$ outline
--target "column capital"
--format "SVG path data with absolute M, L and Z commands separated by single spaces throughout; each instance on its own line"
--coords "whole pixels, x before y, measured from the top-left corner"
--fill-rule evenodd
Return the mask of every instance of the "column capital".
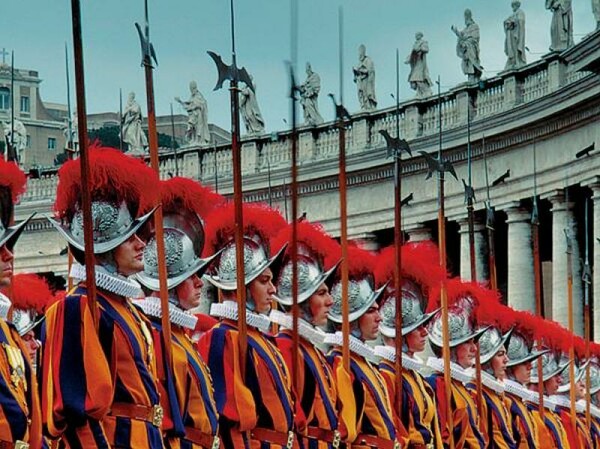
M 459 224 L 459 233 L 469 233 L 469 228 L 468 230 L 469 224 L 468 217 L 463 216 L 454 220 Z M 485 224 L 480 221 L 476 216 L 474 219 L 474 232 L 481 232 L 486 229 Z
M 567 202 L 567 197 L 564 189 L 556 189 L 541 195 L 541 199 L 546 199 L 550 201 L 552 205 L 552 212 L 564 211 L 568 211 L 572 209 L 574 205 L 574 202 L 570 201 Z
M 507 219 L 506 223 L 527 222 L 531 220 L 531 212 L 526 209 L 527 208 L 522 207 L 520 202 L 516 201 L 502 206 L 502 210 L 507 214 Z
M 590 188 L 593 192 L 592 199 L 599 199 L 600 197 L 600 176 L 594 176 L 592 177 L 582 181 L 580 184 L 581 186 Z
M 414 242 L 430 240 L 432 239 L 431 231 L 430 227 L 423 223 L 416 222 L 408 225 L 404 228 L 404 232 L 408 234 L 410 242 Z

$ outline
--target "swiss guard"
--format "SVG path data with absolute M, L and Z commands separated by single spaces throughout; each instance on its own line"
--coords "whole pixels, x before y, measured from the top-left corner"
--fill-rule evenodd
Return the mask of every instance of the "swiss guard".
M 349 320 L 351 332 L 349 336 L 350 368 L 350 378 L 353 395 L 342 395 L 340 403 L 340 412 L 346 421 L 348 429 L 348 441 L 353 448 L 367 448 L 396 449 L 400 447 L 391 402 L 385 381 L 376 368 L 376 357 L 372 348 L 365 342 L 377 339 L 381 320 L 378 301 L 381 299 L 385 286 L 375 289 L 374 269 L 376 261 L 374 254 L 357 247 L 348 247 L 348 261 L 349 277 L 348 296 Z M 343 321 L 342 306 L 341 280 L 338 276 L 332 290 L 334 304 L 328 316 L 338 331 L 327 338 L 325 342 L 334 346 L 328 354 L 328 359 L 333 368 L 338 384 L 338 390 L 342 391 L 347 383 L 342 350 L 343 335 L 340 329 Z
M 162 337 L 159 271 L 156 237 L 151 238 L 144 251 L 144 270 L 136 275 L 137 279 L 151 293 L 145 300 L 134 300 L 135 305 L 140 307 L 151 320 L 161 389 L 161 403 L 165 412 L 163 429 L 166 433 L 165 446 L 169 448 L 208 449 L 219 447 L 218 430 L 218 415 L 213 396 L 213 386 L 207 367 L 197 351 L 189 335 L 196 329 L 198 318 L 188 311 L 199 306 L 203 283 L 201 278 L 214 256 L 201 260 L 204 243 L 203 219 L 220 203 L 225 202 L 222 197 L 190 179 L 176 177 L 160 183 L 168 293 L 169 299 L 169 318 L 171 325 L 171 335 L 172 367 L 167 361 L 162 350 L 163 346 Z
M 336 409 L 338 395 L 351 394 L 351 390 L 338 391 L 332 371 L 319 347 L 323 347 L 327 335 L 322 329 L 327 323 L 327 316 L 333 304 L 333 300 L 330 293 L 336 269 L 340 262 L 341 252 L 338 243 L 325 233 L 320 226 L 305 221 L 297 224 L 297 233 L 298 255 L 297 259 L 299 316 L 298 325 L 300 354 L 297 385 L 294 392 L 300 407 L 299 412 L 303 415 L 296 421 L 305 424 L 299 431 L 301 447 L 325 449 L 338 446 L 347 433 L 343 420 L 339 419 Z M 275 299 L 285 311 L 272 310 L 270 316 L 272 321 L 279 326 L 276 342 L 283 355 L 290 373 L 293 369 L 294 348 L 293 341 L 293 318 L 290 310 L 293 303 L 292 282 L 292 264 L 289 245 L 277 283 L 277 291 Z M 292 234 L 292 225 L 288 225 L 273 241 L 274 247 L 281 247 L 291 242 Z
M 220 323 L 203 335 L 198 342 L 199 352 L 209 366 L 214 384 L 215 399 L 220 418 L 219 422 L 221 439 L 225 448 L 286 448 L 299 447 L 294 433 L 295 425 L 294 404 L 291 389 L 291 377 L 282 355 L 269 333 L 271 322 L 268 316 L 270 312 L 276 291 L 274 284 L 285 248 L 274 248 L 271 244 L 272 238 L 287 224 L 279 212 L 259 204 L 243 204 L 244 262 L 244 284 L 246 288 L 246 314 L 247 336 L 240 335 L 238 324 L 237 282 L 234 204 L 229 204 L 212 212 L 206 223 L 207 245 L 205 252 L 212 254 L 221 251 L 208 279 L 218 290 L 222 302 L 213 304 L 211 308 L 211 315 L 220 319 Z M 243 357 L 240 351 L 240 340 L 247 342 L 246 352 Z M 245 358 L 245 366 L 240 365 Z
M 95 147 L 89 150 L 90 170 L 89 185 L 82 185 L 79 160 L 67 161 L 58 172 L 59 179 L 55 205 L 56 219 L 50 220 L 67 241 L 76 262 L 69 273 L 79 283 L 64 299 L 54 304 L 46 313 L 46 340 L 44 344 L 43 370 L 44 382 L 42 390 L 44 422 L 50 437 L 62 439 L 66 447 L 79 448 L 159 448 L 163 446 L 161 428 L 163 412 L 160 403 L 152 336 L 147 319 L 133 306 L 130 298 L 143 297 L 140 285 L 130 277 L 143 270 L 143 251 L 146 244 L 140 233 L 152 214 L 155 205 L 158 179 L 154 172 L 141 161 L 129 157 L 115 149 Z M 91 309 L 87 294 L 84 248 L 84 224 L 81 206 L 82 189 L 90 189 L 97 293 L 96 310 Z M 98 317 L 97 328 L 93 315 Z
M 441 449 L 443 446 L 432 388 L 425 382 L 420 372 L 425 364 L 416 354 L 424 351 L 427 340 L 427 326 L 437 311 L 425 313 L 429 295 L 447 277 L 439 265 L 439 254 L 436 246 L 431 242 L 407 243 L 402 246 L 402 334 L 403 340 L 402 351 L 402 409 L 395 405 L 394 410 L 407 434 L 406 443 L 409 448 L 416 447 Z M 375 347 L 375 354 L 381 358 L 379 369 L 386 382 L 392 403 L 396 404 L 397 375 L 395 366 L 396 356 L 395 337 L 396 296 L 393 286 L 395 255 L 396 248 L 392 246 L 383 250 L 378 257 L 375 273 L 377 286 L 387 285 L 381 307 L 382 320 L 380 327 L 384 345 Z
M 15 327 L 7 322 L 11 305 L 9 298 L 0 292 L 0 341 L 2 348 L 0 352 L 0 447 L 24 449 L 38 449 L 42 447 L 42 426 L 36 377 L 28 356 L 28 351 Z M 13 268 L 13 248 L 30 217 L 17 225 L 13 225 L 14 205 L 26 188 L 26 177 L 16 164 L 0 158 L 0 287 L 10 291 L 12 286 Z

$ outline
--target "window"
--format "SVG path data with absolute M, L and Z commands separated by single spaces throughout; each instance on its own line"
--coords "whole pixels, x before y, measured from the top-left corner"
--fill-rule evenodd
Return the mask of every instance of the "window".
M 55 150 L 56 148 L 56 138 L 50 137 L 48 139 L 48 150 Z
M 28 113 L 30 112 L 30 98 L 27 96 L 21 96 L 20 99 L 20 107 L 21 112 Z
M 28 134 L 27 133 L 26 140 L 26 148 L 31 148 L 31 136 Z
M 2 87 L 0 89 L 0 110 L 8 110 L 10 107 L 10 91 L 8 88 Z

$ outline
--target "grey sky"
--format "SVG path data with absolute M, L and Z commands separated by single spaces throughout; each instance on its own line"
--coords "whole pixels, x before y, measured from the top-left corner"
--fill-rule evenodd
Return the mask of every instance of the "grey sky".
M 432 77 L 440 75 L 445 89 L 465 80 L 455 50 L 456 39 L 450 29 L 451 24 L 463 27 L 463 10 L 469 7 L 481 29 L 481 59 L 488 78 L 502 69 L 505 63 L 503 21 L 511 12 L 509 0 L 299 0 L 299 80 L 304 79 L 304 62 L 309 61 L 322 78 L 321 112 L 327 120 L 333 117 L 332 107 L 325 95 L 329 92 L 339 93 L 338 75 L 337 8 L 343 3 L 345 22 L 344 75 L 345 102 L 350 112 L 358 109 L 355 87 L 351 77 L 351 67 L 356 63 L 358 44 L 364 43 L 375 64 L 377 73 L 376 88 L 380 107 L 391 106 L 395 101 L 389 96 L 395 89 L 395 49 L 399 48 L 402 62 L 410 50 L 416 31 L 422 31 L 430 44 L 429 66 Z M 209 121 L 229 130 L 229 97 L 226 90 L 212 92 L 216 79 L 216 69 L 205 51 L 214 50 L 230 62 L 229 0 L 149 0 L 151 32 L 159 63 L 155 73 L 156 108 L 159 114 L 167 114 L 174 96 L 188 97 L 188 81 L 195 79 L 209 104 Z M 144 79 L 137 36 L 133 23 L 143 20 L 143 0 L 82 0 L 88 112 L 118 111 L 119 87 L 125 96 L 133 89 L 145 112 Z M 238 64 L 247 68 L 257 82 L 257 96 L 269 131 L 288 128 L 283 119 L 289 120 L 288 82 L 283 61 L 290 59 L 290 0 L 236 0 L 236 31 Z M 38 70 L 42 79 L 41 94 L 45 101 L 66 103 L 64 45 L 66 41 L 72 57 L 70 10 L 70 0 L 3 0 L 0 9 L 0 48 L 14 49 L 17 67 Z M 522 0 L 522 8 L 526 14 L 526 43 L 531 51 L 528 55 L 529 62 L 539 59 L 548 50 L 551 13 L 544 9 L 544 0 Z M 590 0 L 573 0 L 575 42 L 595 29 Z M 407 66 L 401 65 L 401 97 L 406 100 L 414 95 L 405 81 L 408 74 Z M 175 112 L 183 112 L 179 104 L 173 104 Z

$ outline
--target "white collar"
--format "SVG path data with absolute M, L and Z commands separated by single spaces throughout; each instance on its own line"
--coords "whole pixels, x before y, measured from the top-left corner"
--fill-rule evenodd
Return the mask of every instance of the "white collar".
M 560 395 L 553 395 L 548 397 L 555 405 L 570 409 L 571 405 L 570 397 L 567 395 L 558 394 Z M 577 407 L 577 402 L 576 405 Z
M 298 329 L 299 335 L 315 345 L 323 345 L 328 334 L 319 328 L 314 326 L 302 318 L 298 318 Z M 293 329 L 293 317 L 278 310 L 272 310 L 269 316 L 271 322 L 277 324 L 283 328 L 290 330 Z
M 467 383 L 472 381 L 474 377 L 474 372 L 473 368 L 464 369 L 459 365 L 454 362 L 450 361 L 450 374 L 452 378 L 458 381 L 463 383 Z M 435 357 L 430 357 L 427 362 L 427 366 L 438 372 L 444 372 L 444 359 Z
M 423 368 L 424 364 L 423 360 L 416 355 L 412 357 L 402 352 L 402 365 L 403 369 L 407 369 L 412 370 L 418 372 Z M 385 345 L 381 345 L 379 346 L 375 346 L 374 350 L 374 354 L 379 357 L 386 359 L 392 362 L 396 362 L 396 351 L 394 347 Z
M 354 353 L 364 358 L 370 362 L 376 362 L 377 360 L 373 349 L 362 341 L 350 334 L 349 339 L 349 350 Z M 330 345 L 343 346 L 343 335 L 341 331 L 338 331 L 334 334 L 327 334 L 324 343 Z
M 520 383 L 510 379 L 505 379 L 504 384 L 504 388 L 506 392 L 514 395 L 520 398 L 524 401 L 531 402 L 537 402 L 537 398 L 538 394 L 534 391 L 530 390 L 524 385 Z
M 234 321 L 238 321 L 238 304 L 234 301 L 227 300 L 222 303 L 212 303 L 210 311 L 210 315 L 221 318 L 228 319 Z M 259 314 L 246 310 L 246 324 L 259 330 L 264 333 L 269 333 L 271 322 L 267 316 L 262 314 Z
M 585 399 L 581 399 L 576 402 L 576 409 L 577 413 L 579 413 L 584 414 L 586 411 L 586 406 L 587 402 Z M 591 406 L 590 408 L 590 413 L 591 411 Z
M 600 418 L 600 408 L 597 406 L 593 404 L 590 404 L 590 414 L 597 418 Z
M 95 271 L 96 285 L 97 287 L 123 297 L 135 299 L 139 299 L 144 298 L 144 294 L 139 283 L 132 279 L 115 273 L 111 273 L 100 265 L 95 265 Z M 75 263 L 71 266 L 70 277 L 74 278 L 77 282 L 86 281 L 86 271 L 85 266 Z
M 8 318 L 8 314 L 12 304 L 11 303 L 10 299 L 5 295 L 1 293 L 0 294 L 0 319 L 6 321 Z
M 544 395 L 544 400 L 543 398 L 544 403 L 544 407 L 552 411 L 555 411 L 558 405 L 559 405 L 556 399 L 558 395 L 554 395 L 550 396 Z M 539 403 L 539 399 L 535 403 Z
M 481 373 L 481 378 L 482 384 L 489 388 L 498 394 L 503 394 L 505 390 L 504 383 L 500 381 L 490 374 L 482 370 Z
M 193 330 L 195 329 L 198 318 L 169 301 L 169 320 L 172 324 Z M 162 307 L 160 298 L 156 297 L 146 297 L 145 299 L 132 301 L 134 305 L 139 306 L 146 315 L 157 318 L 162 318 Z

